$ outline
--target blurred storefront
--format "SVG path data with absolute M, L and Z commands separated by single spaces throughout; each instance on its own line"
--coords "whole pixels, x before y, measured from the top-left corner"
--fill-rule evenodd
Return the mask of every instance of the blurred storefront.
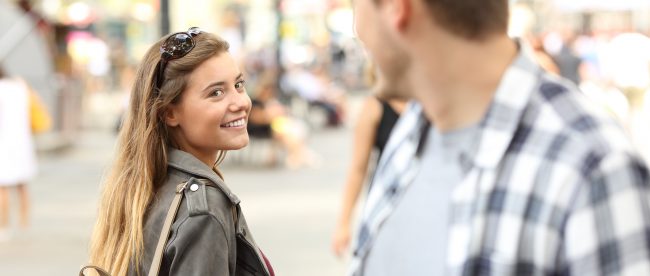
M 578 32 L 585 33 L 596 31 L 605 31 L 612 32 L 631 31 L 646 32 L 650 31 L 650 1 L 646 0 L 621 0 L 617 1 L 603 0 L 510 0 L 511 4 L 527 6 L 530 10 L 534 12 L 536 25 L 534 24 L 535 31 L 542 32 L 555 29 L 572 29 Z
M 70 135 L 75 129 L 74 118 L 78 116 L 78 105 L 74 102 L 79 99 L 73 95 L 68 95 L 64 89 L 65 81 L 58 72 L 56 61 L 57 52 L 53 32 L 53 28 L 39 12 L 33 9 L 29 1 L 16 1 L 0 0 L 0 60 L 4 68 L 12 75 L 20 77 L 26 80 L 34 90 L 38 93 L 53 117 L 54 128 L 46 137 L 52 137 L 53 144 L 58 145 L 66 141 L 65 137 Z
M 42 95 L 55 118 L 54 132 L 73 136 L 83 125 L 88 98 L 97 93 L 119 93 L 128 90 L 134 69 L 148 47 L 159 38 L 167 25 L 170 32 L 182 31 L 194 25 L 221 35 L 231 44 L 231 51 L 250 75 L 251 85 L 263 73 L 272 72 L 278 81 L 288 66 L 328 67 L 333 79 L 350 86 L 358 86 L 361 82 L 361 73 L 364 61 L 364 55 L 354 36 L 352 28 L 352 12 L 349 0 L 199 0 L 190 1 L 166 0 L 0 0 L 0 35 L 6 35 L 2 40 L 12 41 L 21 40 L 19 45 L 11 45 L 3 41 L 0 48 L 9 57 L 4 61 L 12 64 L 11 72 L 20 72 Z M 16 34 L 25 35 L 26 39 L 15 39 Z

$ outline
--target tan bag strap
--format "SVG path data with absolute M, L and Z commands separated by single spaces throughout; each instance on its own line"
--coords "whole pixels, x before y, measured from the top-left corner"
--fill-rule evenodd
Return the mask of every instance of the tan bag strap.
M 233 205 L 231 209 L 232 211 L 233 221 L 236 228 L 238 225 L 238 217 L 237 206 L 235 205 Z
M 179 208 L 180 204 L 183 194 L 183 192 L 187 186 L 188 182 L 180 183 L 176 188 L 176 193 L 173 199 L 166 217 L 161 231 L 154 255 L 148 275 L 150 276 L 154 276 L 158 275 L 162 259 L 164 248 L 168 238 L 171 226 Z

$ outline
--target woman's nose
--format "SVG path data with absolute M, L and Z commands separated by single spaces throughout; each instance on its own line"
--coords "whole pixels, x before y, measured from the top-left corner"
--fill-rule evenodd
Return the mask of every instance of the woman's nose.
M 231 112 L 237 112 L 243 110 L 250 110 L 251 102 L 250 98 L 246 92 L 237 92 L 232 94 L 233 96 L 230 103 L 229 108 Z

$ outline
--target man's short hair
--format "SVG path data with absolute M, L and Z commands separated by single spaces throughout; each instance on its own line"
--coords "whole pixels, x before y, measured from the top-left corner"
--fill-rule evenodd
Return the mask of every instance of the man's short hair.
M 434 21 L 450 32 L 467 39 L 476 40 L 481 40 L 488 36 L 495 34 L 503 34 L 507 33 L 509 14 L 508 0 L 422 0 L 427 7 Z

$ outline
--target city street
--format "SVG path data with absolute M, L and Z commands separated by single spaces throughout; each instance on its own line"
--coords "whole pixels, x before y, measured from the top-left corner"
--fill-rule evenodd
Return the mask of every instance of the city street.
M 367 168 L 372 172 L 382 151 L 384 156 L 364 221 L 364 254 L 360 269 L 374 275 L 374 257 L 387 274 L 438 274 L 433 269 L 464 272 L 476 270 L 499 271 L 505 261 L 531 271 L 558 271 L 596 269 L 607 271 L 641 271 L 638 260 L 650 262 L 650 254 L 627 254 L 644 243 L 629 243 L 650 226 L 643 218 L 644 195 L 635 196 L 625 187 L 639 188 L 650 159 L 650 0 L 592 1 L 526 0 L 492 1 L 448 1 L 439 5 L 417 0 L 418 12 L 367 6 L 364 1 L 334 0 L 106 1 L 53 1 L 0 0 L 0 185 L 15 185 L 34 175 L 34 150 L 38 153 L 37 175 L 26 184 L 30 196 L 29 225 L 25 227 L 24 189 L 9 189 L 9 228 L 6 217 L 6 189 L 0 191 L 0 276 L 76 275 L 88 261 L 89 246 L 103 184 L 114 157 L 118 130 L 126 116 L 144 124 L 126 138 L 150 135 L 155 124 L 170 124 L 182 132 L 168 132 L 180 146 L 211 147 L 200 139 L 238 141 L 248 98 L 251 136 L 248 147 L 228 153 L 220 168 L 231 191 L 238 197 L 252 235 L 279 276 L 346 276 L 351 255 L 336 257 L 330 247 L 349 167 L 352 163 L 351 187 L 356 185 L 358 165 L 373 145 Z M 364 185 L 351 224 L 357 226 L 369 185 Z M 412 99 L 407 108 L 391 101 L 395 98 Z M 410 258 L 402 249 L 433 258 Z M 113 203 L 142 193 L 111 197 Z M 579 223 L 555 223 L 562 216 Z M 383 23 L 400 17 L 400 26 Z M 458 208 L 458 199 L 475 198 Z M 205 132 L 221 124 L 221 133 Z M 503 212 L 507 220 L 490 219 Z M 401 113 L 403 125 L 393 128 Z
M 260 165 L 258 155 L 248 165 L 224 164 L 224 170 L 226 181 L 242 200 L 242 207 L 256 239 L 272 262 L 277 275 L 344 275 L 346 263 L 334 257 L 330 250 L 330 238 L 339 204 L 339 196 L 350 151 L 351 130 L 348 126 L 336 129 L 319 130 L 311 135 L 309 144 L 323 159 L 319 167 L 291 171 L 283 168 L 266 168 Z M 0 244 L 0 275 L 76 275 L 78 269 L 86 260 L 88 242 L 95 214 L 100 187 L 99 183 L 112 155 L 115 137 L 109 130 L 94 129 L 83 132 L 72 148 L 58 152 L 48 152 L 40 155 L 40 174 L 30 185 L 33 203 L 31 228 L 23 232 L 16 230 L 11 241 Z M 264 145 L 259 145 L 253 149 L 264 150 Z

